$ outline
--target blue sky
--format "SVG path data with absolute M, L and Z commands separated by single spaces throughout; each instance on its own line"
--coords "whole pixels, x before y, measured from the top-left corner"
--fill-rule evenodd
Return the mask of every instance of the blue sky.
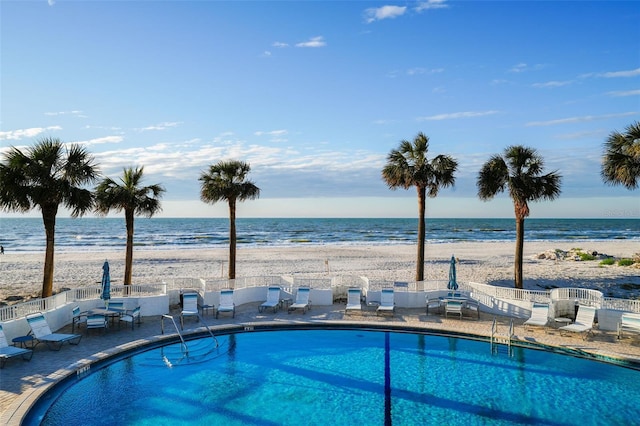
M 634 1 L 432 1 L 404 2 L 382 1 L 5 1 L 0 2 L 1 46 L 0 141 L 2 152 L 10 146 L 26 148 L 45 135 L 87 145 L 105 175 L 116 179 L 126 166 L 145 166 L 146 184 L 161 183 L 166 187 L 163 216 L 227 216 L 226 204 L 209 205 L 199 201 L 199 176 L 210 164 L 231 159 L 247 161 L 252 167 L 250 177 L 261 189 L 261 199 L 240 204 L 240 217 L 413 217 L 417 215 L 416 190 L 389 190 L 380 175 L 389 151 L 423 131 L 430 139 L 429 157 L 448 153 L 460 162 L 455 186 L 426 201 L 428 217 L 513 217 L 513 208 L 507 194 L 485 203 L 478 200 L 475 179 L 484 161 L 513 143 L 533 147 L 545 158 L 547 171 L 558 170 L 563 176 L 562 194 L 558 201 L 531 203 L 531 217 L 640 217 L 639 192 L 603 185 L 599 174 L 603 143 L 613 130 L 621 131 L 640 118 L 640 5 Z

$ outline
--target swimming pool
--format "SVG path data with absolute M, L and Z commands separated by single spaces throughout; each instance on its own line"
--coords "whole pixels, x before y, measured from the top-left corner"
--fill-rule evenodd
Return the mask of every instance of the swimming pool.
M 190 356 L 185 357 L 179 343 L 144 351 L 98 368 L 86 376 L 70 380 L 33 410 L 26 424 L 63 425 L 249 425 L 364 425 L 473 424 L 628 425 L 640 420 L 640 371 L 604 363 L 539 350 L 515 347 L 511 356 L 503 350 L 494 355 L 487 342 L 452 337 L 374 330 L 304 330 L 242 332 L 218 337 L 219 347 L 210 336 L 187 342 Z

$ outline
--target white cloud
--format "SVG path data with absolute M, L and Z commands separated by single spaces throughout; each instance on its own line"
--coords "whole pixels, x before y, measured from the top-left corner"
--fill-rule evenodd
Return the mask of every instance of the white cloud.
M 298 47 L 309 47 L 313 48 L 322 47 L 326 46 L 326 43 L 321 35 L 316 37 L 313 37 L 309 40 L 305 42 L 301 42 L 296 44 L 295 46 Z
M 418 118 L 419 121 L 432 121 L 452 119 L 480 117 L 484 116 L 493 115 L 499 112 L 494 110 L 490 110 L 488 111 L 472 111 L 460 112 L 444 114 L 440 114 L 431 116 L 421 117 Z
M 624 71 L 608 72 L 597 74 L 600 77 L 608 78 L 629 77 L 633 77 L 640 76 L 640 68 L 636 68 L 638 69 Z
M 71 115 L 86 118 L 82 111 L 78 110 L 71 110 L 73 111 L 48 112 L 43 113 L 48 116 L 54 116 Z
M 79 141 L 78 143 L 84 144 L 88 146 L 105 144 L 118 143 L 122 142 L 125 139 L 121 136 L 105 136 L 107 137 L 96 138 L 85 141 Z
M 145 127 L 136 129 L 136 130 L 140 132 L 149 131 L 155 131 L 166 130 L 166 129 L 175 127 L 183 123 L 181 122 L 165 122 L 163 123 L 158 123 L 160 124 Z
M 416 68 L 411 68 L 406 71 L 406 74 L 409 75 L 431 74 L 441 73 L 445 70 L 442 68 L 431 69 L 427 69 L 419 67 L 414 67 Z
M 582 122 L 588 122 L 605 119 L 615 118 L 622 117 L 639 114 L 639 112 L 631 112 L 615 114 L 608 114 L 596 116 L 591 116 L 571 117 L 560 119 L 550 120 L 546 121 L 530 122 L 525 125 L 529 127 L 546 126 L 561 124 L 575 123 Z
M 267 135 L 270 136 L 280 136 L 288 134 L 287 130 L 281 129 L 283 130 L 263 131 L 258 131 L 254 132 L 254 135 L 259 136 Z
M 370 23 L 385 19 L 392 19 L 403 15 L 407 11 L 407 7 L 403 6 L 393 6 L 387 5 L 377 8 L 370 8 L 365 10 L 364 14 L 366 23 Z
M 619 71 L 615 71 L 595 73 L 588 73 L 580 75 L 579 78 L 618 78 L 635 77 L 640 76 L 640 68 L 636 68 L 638 69 Z
M 288 43 L 278 42 L 274 42 L 272 45 L 272 47 L 280 48 L 284 48 L 289 47 L 289 45 Z
M 518 63 L 510 68 L 508 71 L 512 73 L 518 73 L 536 70 L 539 70 L 545 67 L 541 64 L 530 65 L 526 63 Z
M 616 91 L 608 92 L 607 95 L 615 97 L 635 96 L 640 95 L 640 89 L 634 89 L 636 90 L 620 91 Z
M 418 6 L 414 7 L 417 12 L 421 12 L 424 10 L 438 9 L 449 8 L 448 4 L 446 4 L 446 0 L 426 0 L 428 1 L 419 2 Z
M 570 81 L 550 81 L 548 82 L 540 83 L 536 83 L 532 84 L 532 87 L 537 88 L 549 88 L 560 87 L 572 84 L 572 82 Z
M 37 136 L 45 132 L 50 131 L 55 131 L 62 130 L 62 127 L 58 126 L 48 126 L 50 127 L 43 128 L 39 127 L 35 128 L 21 129 L 10 131 L 0 131 L 0 140 L 20 140 L 24 138 L 32 138 Z

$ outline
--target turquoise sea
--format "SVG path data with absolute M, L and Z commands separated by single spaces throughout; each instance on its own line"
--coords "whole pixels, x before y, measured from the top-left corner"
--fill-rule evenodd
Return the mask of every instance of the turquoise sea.
M 344 245 L 415 244 L 417 233 L 417 218 L 404 218 L 238 218 L 237 227 L 238 244 L 248 246 L 282 246 L 335 244 Z M 135 245 L 146 249 L 169 250 L 184 248 L 205 248 L 228 244 L 228 218 L 148 218 L 140 217 L 135 220 Z M 613 219 L 527 219 L 525 223 L 526 241 L 593 241 L 619 239 L 640 240 L 640 219 L 617 218 Z M 124 218 L 58 218 L 56 229 L 56 251 L 103 251 L 124 248 L 126 239 Z M 427 239 L 429 243 L 464 241 L 513 241 L 515 237 L 515 220 L 511 218 L 489 219 L 467 218 L 427 219 Z M 40 218 L 1 218 L 0 223 L 0 242 L 7 252 L 43 252 L 45 248 L 44 229 Z

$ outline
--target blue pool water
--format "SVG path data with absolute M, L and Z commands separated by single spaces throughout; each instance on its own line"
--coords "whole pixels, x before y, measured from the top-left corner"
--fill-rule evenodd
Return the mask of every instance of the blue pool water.
M 640 418 L 640 371 L 613 365 L 534 349 L 515 348 L 511 357 L 504 350 L 492 355 L 489 343 L 458 338 L 397 332 L 350 330 L 288 330 L 241 333 L 217 337 L 220 345 L 216 348 L 211 337 L 188 342 L 189 357 L 184 357 L 179 344 L 143 352 L 107 365 L 71 383 L 53 402 L 44 416 L 35 411 L 30 422 L 41 420 L 44 425 L 338 425 L 487 425 L 535 424 L 556 425 L 636 425 Z

